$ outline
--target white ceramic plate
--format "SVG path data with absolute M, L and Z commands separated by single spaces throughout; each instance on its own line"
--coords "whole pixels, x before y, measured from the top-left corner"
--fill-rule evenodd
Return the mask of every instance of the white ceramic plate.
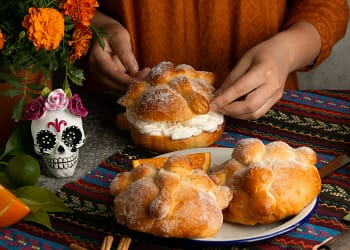
M 262 240 L 272 238 L 290 231 L 298 227 L 307 221 L 314 211 L 317 206 L 317 197 L 297 215 L 288 219 L 277 222 L 273 224 L 249 226 L 236 224 L 225 222 L 220 230 L 215 236 L 208 238 L 201 238 L 191 239 L 198 243 L 202 243 L 209 244 L 207 243 L 222 244 L 235 244 L 253 242 Z M 222 163 L 231 158 L 232 148 L 219 148 L 197 148 L 177 151 L 157 156 L 158 157 L 168 156 L 176 154 L 189 154 L 203 152 L 211 152 L 211 167 Z

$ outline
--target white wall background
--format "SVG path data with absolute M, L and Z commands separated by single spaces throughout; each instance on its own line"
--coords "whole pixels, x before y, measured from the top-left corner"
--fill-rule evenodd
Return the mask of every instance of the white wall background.
M 299 85 L 300 89 L 350 89 L 350 19 L 348 25 L 348 29 L 346 34 L 342 40 L 341 40 L 333 47 L 332 54 L 315 69 L 311 71 L 298 73 Z M 350 0 L 348 0 L 349 6 L 350 4 Z

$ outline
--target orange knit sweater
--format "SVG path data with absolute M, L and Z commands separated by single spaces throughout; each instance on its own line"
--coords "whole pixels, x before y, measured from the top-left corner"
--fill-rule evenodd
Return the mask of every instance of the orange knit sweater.
M 297 0 L 293 1 L 273 0 L 258 1 L 254 0 L 100 0 L 100 10 L 113 17 L 122 23 L 130 33 L 134 52 L 141 67 L 151 67 L 161 61 L 170 61 L 176 64 L 181 63 L 190 64 L 197 69 L 215 72 L 218 77 L 218 81 L 222 81 L 244 53 L 250 48 L 260 42 L 269 38 L 276 33 L 284 29 L 294 22 L 305 21 L 312 23 L 318 30 L 322 39 L 322 45 L 321 52 L 311 68 L 316 66 L 329 56 L 333 45 L 344 36 L 349 16 L 347 0 Z M 287 88 L 296 88 L 297 84 L 295 74 L 289 77 Z

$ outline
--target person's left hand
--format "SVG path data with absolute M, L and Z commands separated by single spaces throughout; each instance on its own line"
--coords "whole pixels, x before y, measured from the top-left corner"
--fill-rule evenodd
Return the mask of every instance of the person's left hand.
M 247 120 L 261 118 L 282 96 L 286 79 L 289 73 L 289 68 L 288 63 L 289 59 L 288 50 L 284 48 L 285 44 L 281 44 L 279 40 L 273 38 L 259 44 L 248 51 L 229 74 L 221 86 L 217 91 L 216 96 L 211 103 L 211 110 L 220 112 L 228 116 L 239 119 Z

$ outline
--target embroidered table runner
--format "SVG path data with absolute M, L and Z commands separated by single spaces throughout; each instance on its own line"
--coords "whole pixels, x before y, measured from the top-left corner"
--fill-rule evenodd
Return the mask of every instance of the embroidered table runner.
M 113 198 L 109 193 L 109 183 L 118 172 L 130 170 L 132 159 L 140 158 L 153 157 L 158 154 L 129 144 L 122 152 L 117 152 L 105 160 L 77 181 L 65 184 L 56 194 L 75 212 L 71 214 L 50 214 L 54 232 L 33 223 L 20 222 L 11 227 L 0 229 L 0 249 L 67 249 L 72 242 L 88 249 L 100 249 L 103 239 L 107 235 L 113 235 L 115 239 L 112 249 L 116 249 L 117 243 L 122 236 L 126 235 L 132 238 L 130 249 L 266 249 L 310 249 L 330 236 L 334 236 L 343 231 L 350 230 L 350 223 L 343 220 L 343 216 L 350 212 L 350 173 L 349 164 L 322 180 L 322 188 L 317 207 L 311 216 L 305 223 L 289 232 L 263 241 L 241 244 L 234 246 L 207 246 L 193 242 L 155 237 L 150 235 L 131 231 L 122 226 L 117 224 L 114 218 Z M 350 151 L 350 91 L 285 91 L 283 97 L 263 118 L 253 121 L 245 121 L 228 119 L 225 132 L 220 140 L 212 147 L 234 147 L 241 138 L 255 137 L 267 142 L 278 140 L 283 140 L 293 147 L 306 146 L 312 147 L 317 153 L 318 158 L 317 167 L 320 168 L 340 154 Z

